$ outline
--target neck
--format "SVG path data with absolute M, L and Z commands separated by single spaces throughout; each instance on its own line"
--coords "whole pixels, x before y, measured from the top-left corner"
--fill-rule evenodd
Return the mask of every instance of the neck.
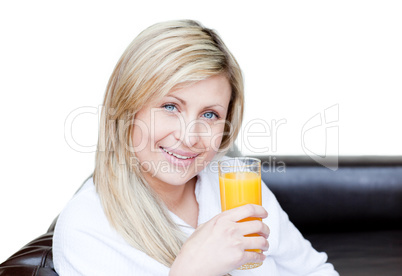
M 186 183 L 182 185 L 172 185 L 164 183 L 160 183 L 153 178 L 150 179 L 146 176 L 146 181 L 163 201 L 167 206 L 170 209 L 175 206 L 180 206 L 190 198 L 195 197 L 194 191 L 195 189 L 195 184 L 198 178 L 195 176 Z
M 195 188 L 196 178 L 194 178 L 186 183 L 186 184 L 178 186 L 170 185 L 165 185 L 169 187 L 164 187 L 158 192 L 157 192 L 160 197 L 171 211 L 173 211 L 179 208 L 185 204 L 185 203 L 194 198 L 195 200 L 195 193 L 194 195 Z
M 194 228 L 198 227 L 197 226 L 198 216 L 198 204 L 196 200 L 195 193 L 195 185 L 197 180 L 196 176 L 183 185 L 171 185 L 164 183 L 156 183 L 154 179 L 146 179 L 148 183 L 157 194 L 162 201 L 164 202 L 168 209 Z

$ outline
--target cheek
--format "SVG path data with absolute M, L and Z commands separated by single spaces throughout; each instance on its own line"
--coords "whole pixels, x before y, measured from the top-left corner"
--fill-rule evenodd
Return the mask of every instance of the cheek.
M 158 116 L 160 117 L 155 117 L 155 120 L 154 120 L 150 123 L 151 127 L 150 134 L 152 142 L 157 142 L 165 138 L 179 129 L 180 129 L 180 122 L 174 117 L 168 117 Z
M 224 125 L 217 125 L 212 128 L 212 134 L 208 141 L 208 145 L 212 151 L 216 152 L 218 151 L 222 141 L 224 128 Z
M 138 147 L 138 150 L 144 150 L 145 148 L 149 149 L 154 147 L 157 142 L 162 140 L 175 131 L 175 128 L 179 127 L 178 119 L 174 118 L 160 116 L 156 113 L 156 117 L 146 118 L 146 121 L 142 120 L 138 120 L 135 125 L 133 136 L 133 142 L 135 147 Z
M 147 124 L 142 120 L 135 120 L 133 129 L 132 138 L 133 145 L 136 152 L 140 152 L 147 146 L 150 135 L 149 128 Z

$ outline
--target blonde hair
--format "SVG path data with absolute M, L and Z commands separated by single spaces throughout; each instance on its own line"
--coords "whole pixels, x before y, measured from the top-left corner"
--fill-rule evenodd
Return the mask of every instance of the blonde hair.
M 166 266 L 170 267 L 180 250 L 185 237 L 170 216 L 166 207 L 146 182 L 140 171 L 132 143 L 132 133 L 135 114 L 152 99 L 162 97 L 175 88 L 188 85 L 215 75 L 224 74 L 231 84 L 232 92 L 225 128 L 220 148 L 224 152 L 232 145 L 239 132 L 243 116 L 244 97 L 243 92 L 243 80 L 240 67 L 219 36 L 212 30 L 203 27 L 200 23 L 189 20 L 182 20 L 155 24 L 139 34 L 127 48 L 118 62 L 110 78 L 106 91 L 102 110 L 94 176 L 94 182 L 107 218 L 111 224 L 130 244 Z

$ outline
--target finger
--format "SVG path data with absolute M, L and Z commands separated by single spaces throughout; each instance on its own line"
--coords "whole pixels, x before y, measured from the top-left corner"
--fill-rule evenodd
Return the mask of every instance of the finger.
M 248 205 L 241 206 L 224 212 L 225 216 L 226 216 L 231 220 L 235 222 L 236 222 L 249 217 L 264 218 L 266 218 L 268 215 L 267 211 L 261 206 L 252 204 L 246 204 Z
M 245 235 L 254 234 L 258 234 L 264 237 L 264 238 L 268 238 L 270 233 L 270 229 L 269 228 L 266 224 L 259 220 L 255 220 L 251 221 L 241 222 L 237 224 L 237 228 L 240 234 L 244 236 Z
M 269 244 L 268 240 L 261 236 L 256 236 L 258 237 L 244 237 L 242 242 L 244 250 L 253 250 L 259 249 L 263 251 L 267 251 L 269 248 Z
M 250 251 L 245 251 L 243 256 L 242 265 L 247 263 L 252 262 L 257 263 L 262 262 L 264 261 L 266 257 L 264 254 L 256 252 Z

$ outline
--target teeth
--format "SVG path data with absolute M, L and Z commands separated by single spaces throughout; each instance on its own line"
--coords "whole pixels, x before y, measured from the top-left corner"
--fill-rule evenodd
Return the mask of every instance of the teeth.
M 162 147 L 161 147 L 164 151 L 171 155 L 175 156 L 177 158 L 185 160 L 187 159 L 194 158 L 192 157 L 188 157 L 179 155 L 168 151 Z

